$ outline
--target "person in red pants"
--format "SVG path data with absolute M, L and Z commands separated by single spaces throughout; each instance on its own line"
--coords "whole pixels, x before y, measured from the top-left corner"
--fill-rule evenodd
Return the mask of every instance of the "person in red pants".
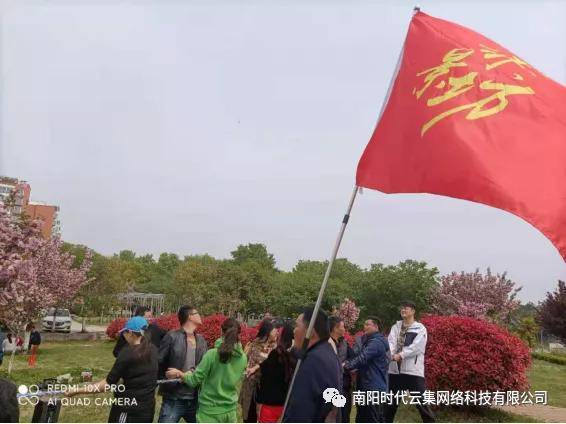
M 28 367 L 35 367 L 37 355 L 38 348 L 41 343 L 41 337 L 40 333 L 39 333 L 32 324 L 31 329 L 30 339 L 29 343 L 28 350 L 30 354 L 28 361 Z

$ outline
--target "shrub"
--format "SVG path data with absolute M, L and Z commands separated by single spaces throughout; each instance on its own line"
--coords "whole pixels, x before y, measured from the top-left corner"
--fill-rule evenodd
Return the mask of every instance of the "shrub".
M 206 340 L 209 348 L 213 347 L 215 342 L 221 335 L 221 326 L 227 317 L 221 314 L 215 314 L 203 318 L 202 323 L 198 330 L 199 334 L 201 334 Z
M 176 314 L 169 314 L 160 316 L 152 321 L 156 323 L 161 328 L 167 331 L 174 329 L 179 328 L 179 323 Z M 106 332 L 107 336 L 112 339 L 118 339 L 118 333 L 124 326 L 128 319 L 129 318 L 117 318 L 112 321 L 107 327 Z
M 258 327 L 248 327 L 247 325 L 243 324 L 242 325 L 242 329 L 240 339 L 241 337 L 241 343 L 245 348 L 246 344 L 253 340 L 256 336 L 258 331 Z
M 168 331 L 171 330 L 178 329 L 180 325 L 177 316 L 177 314 L 165 314 L 167 315 L 162 315 L 156 318 L 153 322 L 155 322 L 158 326 L 164 330 Z
M 106 333 L 109 338 L 113 339 L 117 339 L 118 337 L 118 333 L 124 326 L 128 319 L 124 318 L 118 318 L 113 320 L 112 321 L 108 326 L 106 330 Z
M 363 336 L 364 332 L 360 331 L 354 334 L 349 333 L 351 332 L 346 331 L 344 335 L 344 338 L 350 347 L 353 347 L 356 341 L 356 339 L 359 335 L 359 337 Z
M 344 335 L 344 338 L 347 343 L 351 348 L 355 342 L 355 340 L 354 336 L 347 331 L 346 331 Z
M 532 352 L 531 355 L 533 358 L 561 365 L 566 365 L 566 356 L 555 355 L 547 353 L 537 352 Z
M 428 331 L 428 339 L 426 359 L 426 369 L 427 387 L 432 390 L 485 390 L 494 391 L 525 390 L 528 386 L 526 373 L 531 361 L 528 348 L 521 340 L 504 329 L 494 324 L 468 317 L 452 316 L 426 316 L 422 320 Z

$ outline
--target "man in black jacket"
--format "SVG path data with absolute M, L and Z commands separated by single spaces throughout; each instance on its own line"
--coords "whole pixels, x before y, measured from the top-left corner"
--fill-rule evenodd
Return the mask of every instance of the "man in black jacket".
M 341 421 L 337 409 L 329 402 L 324 402 L 323 393 L 326 389 L 333 389 L 338 390 L 342 385 L 342 369 L 335 352 L 329 341 L 329 327 L 327 314 L 321 310 L 316 317 L 313 333 L 310 338 L 307 351 L 297 372 L 287 407 L 282 422 L 310 422 Z M 313 309 L 309 308 L 299 315 L 296 322 L 294 345 L 300 349 L 305 338 L 308 326 L 313 314 Z
M 177 370 L 188 371 L 197 367 L 207 350 L 207 343 L 203 336 L 196 333 L 198 326 L 202 323 L 200 315 L 195 308 L 185 305 L 180 308 L 177 314 L 181 329 L 169 331 L 162 340 L 159 351 L 159 379 L 175 377 L 169 373 L 167 369 L 172 368 Z M 182 418 L 187 422 L 196 422 L 197 396 L 196 390 L 182 383 L 165 383 L 160 386 L 159 392 L 163 398 L 158 422 L 165 423 L 177 423 Z
M 374 317 L 369 317 L 364 323 L 364 334 L 361 340 L 361 347 L 357 355 L 345 362 L 344 367 L 345 370 L 357 370 L 357 390 L 364 392 L 386 392 L 388 387 L 387 382 L 388 369 L 391 355 L 388 341 L 379 331 L 378 319 Z M 383 407 L 379 404 L 367 404 L 357 406 L 356 422 L 384 422 Z
M 140 306 L 135 309 L 134 316 L 139 316 L 144 318 L 148 321 L 149 325 L 147 329 L 144 334 L 144 337 L 147 337 L 151 343 L 159 349 L 161 341 L 164 336 L 167 333 L 162 329 L 154 322 L 149 321 L 153 318 L 151 309 L 145 306 Z M 122 348 L 128 345 L 122 333 L 120 335 L 113 350 L 113 355 L 117 358 Z

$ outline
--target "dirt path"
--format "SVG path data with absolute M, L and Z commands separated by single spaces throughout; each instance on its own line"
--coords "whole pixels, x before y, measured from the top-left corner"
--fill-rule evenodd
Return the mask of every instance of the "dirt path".
M 106 331 L 106 326 L 87 324 L 86 323 L 85 328 L 87 332 L 102 332 Z M 80 332 L 82 329 L 82 323 L 77 321 L 73 320 L 71 326 L 71 331 L 74 332 Z
M 555 422 L 566 423 L 566 408 L 563 408 L 545 405 L 519 405 L 517 406 L 506 406 L 500 407 L 501 410 L 512 413 L 531 417 L 532 418 L 546 422 Z

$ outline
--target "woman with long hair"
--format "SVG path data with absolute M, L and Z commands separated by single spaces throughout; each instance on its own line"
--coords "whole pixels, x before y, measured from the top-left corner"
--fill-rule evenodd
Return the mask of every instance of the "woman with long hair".
M 197 422 L 216 423 L 222 423 L 237 422 L 238 387 L 247 365 L 247 358 L 240 342 L 240 324 L 234 318 L 227 318 L 222 325 L 222 337 L 215 342 L 215 347 L 207 351 L 194 372 L 189 371 L 185 373 L 177 369 L 169 368 L 167 373 L 175 378 L 182 378 L 183 382 L 192 387 L 200 387 L 198 398 Z
M 128 320 L 125 326 L 120 332 L 125 338 L 127 345 L 120 352 L 112 368 L 106 378 L 98 382 L 79 389 L 72 389 L 67 392 L 66 396 L 74 396 L 78 394 L 93 394 L 107 391 L 118 385 L 122 379 L 123 390 L 115 392 L 116 401 L 111 408 L 108 422 L 153 422 L 155 407 L 155 390 L 157 385 L 158 365 L 158 355 L 157 348 L 143 335 L 148 326 L 147 321 L 142 317 L 137 316 Z
M 257 422 L 257 414 L 256 393 L 259 382 L 259 368 L 261 363 L 266 360 L 270 352 L 276 347 L 278 332 L 271 319 L 264 319 L 260 324 L 256 338 L 246 346 L 245 351 L 248 357 L 248 365 L 239 400 L 242 408 L 242 417 L 244 422 Z
M 286 395 L 296 364 L 296 358 L 290 351 L 293 340 L 293 328 L 289 323 L 285 323 L 279 336 L 277 347 L 271 351 L 267 359 L 260 364 L 260 379 L 256 399 L 259 406 L 259 423 L 273 423 L 278 422 L 283 409 Z

